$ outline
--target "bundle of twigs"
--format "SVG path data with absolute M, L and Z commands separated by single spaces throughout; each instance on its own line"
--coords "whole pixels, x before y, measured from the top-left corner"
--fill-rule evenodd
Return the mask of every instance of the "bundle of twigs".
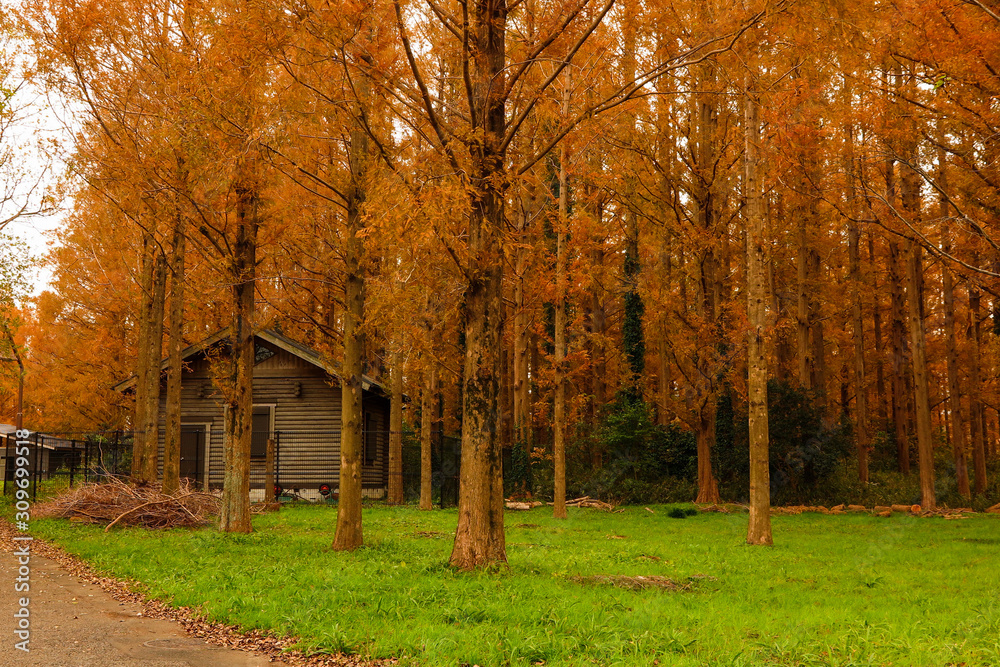
M 137 486 L 112 478 L 110 482 L 98 484 L 84 484 L 36 507 L 35 517 L 58 517 L 106 525 L 105 531 L 116 525 L 143 526 L 149 528 L 191 527 L 208 524 L 210 515 L 218 515 L 221 501 L 218 496 L 193 489 L 186 483 L 174 494 L 163 494 L 159 488 L 154 486 Z
M 616 505 L 596 499 L 594 499 L 589 496 L 586 496 L 566 501 L 566 507 L 581 507 L 601 509 L 607 511 L 614 510 Z
M 615 509 L 615 505 L 586 496 L 574 499 L 568 499 L 565 503 L 566 507 L 580 507 L 601 509 L 607 511 L 611 511 Z M 505 509 L 512 510 L 530 510 L 543 505 L 544 503 L 532 500 L 526 501 L 509 499 L 505 500 Z M 547 505 L 554 505 L 551 501 Z

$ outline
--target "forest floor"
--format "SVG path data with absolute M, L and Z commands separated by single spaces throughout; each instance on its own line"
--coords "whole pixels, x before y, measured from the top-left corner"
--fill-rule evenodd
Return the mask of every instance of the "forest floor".
M 746 514 L 701 513 L 681 520 L 666 515 L 673 506 L 630 507 L 619 513 L 571 508 L 568 521 L 553 521 L 550 508 L 506 513 L 509 570 L 461 574 L 446 566 L 458 513 L 454 510 L 420 512 L 412 507 L 365 507 L 365 547 L 349 554 L 330 551 L 336 514 L 334 507 L 302 505 L 255 517 L 252 535 L 225 535 L 212 528 L 152 531 L 136 528 L 104 530 L 63 520 L 34 521 L 31 533 L 58 544 L 106 574 L 132 581 L 148 597 L 198 609 L 203 618 L 300 639 L 298 648 L 308 651 L 394 658 L 423 665 L 935 665 L 998 665 L 1000 654 L 1000 515 L 975 515 L 965 519 L 806 514 L 774 517 L 774 548 L 745 546 Z

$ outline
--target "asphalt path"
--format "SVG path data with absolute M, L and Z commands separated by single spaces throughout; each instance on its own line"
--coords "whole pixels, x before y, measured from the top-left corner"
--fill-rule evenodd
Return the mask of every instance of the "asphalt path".
M 67 572 L 56 562 L 34 553 L 30 554 L 30 592 L 15 591 L 20 567 L 15 553 L 0 550 L 0 667 L 16 667 L 33 665 L 78 667 L 131 666 L 167 667 L 253 667 L 282 664 L 257 655 L 211 644 L 202 639 L 187 635 L 178 622 L 143 617 L 139 604 L 118 601 L 94 583 L 89 583 Z M 21 597 L 28 597 L 29 652 L 18 649 L 15 645 L 22 640 L 17 635 Z

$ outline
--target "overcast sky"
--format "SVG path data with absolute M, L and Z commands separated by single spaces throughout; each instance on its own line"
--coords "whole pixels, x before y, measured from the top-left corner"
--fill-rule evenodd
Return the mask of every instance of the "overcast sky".
M 0 179 L 6 185 L 4 196 L 10 195 L 10 200 L 0 203 L 0 220 L 6 219 L 27 203 L 29 209 L 35 210 L 44 191 L 55 183 L 65 167 L 55 155 L 66 146 L 67 126 L 72 125 L 72 120 L 60 101 L 51 99 L 30 84 L 20 82 L 21 76 L 16 72 L 11 75 L 6 83 L 9 87 L 20 86 L 11 104 L 17 111 L 15 119 L 3 134 L 4 147 L 12 150 L 10 163 L 2 165 L 5 172 Z M 22 216 L 9 223 L 3 232 L 24 239 L 37 257 L 44 256 L 53 240 L 52 232 L 60 226 L 71 201 L 62 201 L 58 210 L 51 214 Z M 42 267 L 35 279 L 35 294 L 42 292 L 52 275 L 48 269 Z

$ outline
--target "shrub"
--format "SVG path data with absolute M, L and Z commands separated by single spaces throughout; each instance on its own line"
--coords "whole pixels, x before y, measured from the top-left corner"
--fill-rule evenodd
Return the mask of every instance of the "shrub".
M 792 504 L 820 502 L 836 495 L 846 472 L 846 460 L 851 451 L 850 423 L 825 424 L 813 394 L 786 382 L 773 380 L 768 383 L 771 499 L 773 504 Z M 720 397 L 717 419 L 717 440 L 713 460 L 722 495 L 729 499 L 747 501 L 749 485 L 749 441 L 746 406 L 734 402 L 732 392 L 726 392 Z
M 655 502 L 688 501 L 693 497 L 691 484 L 696 468 L 696 451 L 693 434 L 673 424 L 665 427 L 654 424 L 652 406 L 630 392 L 622 391 L 605 408 L 601 422 L 593 432 L 578 437 L 572 448 L 577 454 L 567 463 L 570 468 L 571 495 L 588 495 L 624 502 Z M 602 452 L 603 465 L 595 471 L 582 454 L 595 450 Z

